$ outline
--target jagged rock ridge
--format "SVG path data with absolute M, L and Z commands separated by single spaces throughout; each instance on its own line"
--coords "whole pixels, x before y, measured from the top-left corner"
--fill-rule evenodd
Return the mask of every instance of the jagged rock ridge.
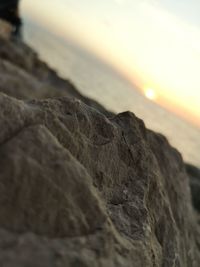
M 199 231 L 196 215 L 191 204 L 189 182 L 180 153 L 170 146 L 165 137 L 146 129 L 144 123 L 129 111 L 114 116 L 97 103 L 80 95 L 70 82 L 61 79 L 43 63 L 39 61 L 35 53 L 23 44 L 0 40 L 0 75 L 1 81 L 0 92 L 0 164 L 1 168 L 0 195 L 0 265 L 12 267 L 67 266 L 141 267 L 145 266 L 152 267 L 198 267 L 200 263 L 199 246 L 200 248 Z

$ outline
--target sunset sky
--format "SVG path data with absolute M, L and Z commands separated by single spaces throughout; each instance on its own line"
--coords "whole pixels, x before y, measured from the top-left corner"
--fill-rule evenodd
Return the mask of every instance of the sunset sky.
M 55 1 L 43 0 L 22 0 L 21 10 L 24 16 L 26 16 L 41 24 L 48 29 L 64 38 L 70 38 L 100 56 L 105 60 L 116 68 L 131 81 L 138 86 L 141 91 L 149 98 L 169 108 L 177 113 L 194 122 L 200 126 L 200 20 L 199 16 L 200 4 L 200 0 L 182 0 L 180 1 L 168 0 L 59 0 Z

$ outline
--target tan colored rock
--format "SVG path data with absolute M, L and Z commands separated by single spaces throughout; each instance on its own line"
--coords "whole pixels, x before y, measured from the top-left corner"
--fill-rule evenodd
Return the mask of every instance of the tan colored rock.
M 12 26 L 8 23 L 5 21 L 0 19 L 0 37 L 4 38 L 5 39 L 10 39 L 12 31 Z
M 97 103 L 80 95 L 70 83 L 61 79 L 43 63 L 38 60 L 34 52 L 22 44 L 0 40 L 0 76 L 1 80 L 0 91 L 0 266 L 12 267 L 121 267 L 198 267 L 200 263 L 200 237 L 196 214 L 192 208 L 188 176 L 180 153 L 170 146 L 166 138 L 147 129 L 142 121 L 129 111 L 113 116 Z

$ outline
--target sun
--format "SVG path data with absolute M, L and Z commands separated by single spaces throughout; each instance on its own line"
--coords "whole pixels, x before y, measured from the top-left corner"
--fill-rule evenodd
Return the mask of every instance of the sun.
M 157 95 L 154 89 L 148 87 L 148 88 L 145 89 L 144 92 L 145 95 L 148 99 L 153 101 L 156 100 L 157 96 Z

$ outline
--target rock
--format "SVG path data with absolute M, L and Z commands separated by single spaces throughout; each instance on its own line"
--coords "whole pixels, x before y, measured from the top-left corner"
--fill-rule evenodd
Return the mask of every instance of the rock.
M 144 123 L 133 114 L 129 112 L 114 115 L 92 100 L 81 96 L 71 83 L 61 79 L 43 63 L 38 60 L 36 54 L 23 44 L 2 40 L 0 47 L 0 75 L 2 82 L 0 86 L 0 164 L 1 168 L 0 183 L 0 266 L 11 267 L 73 267 L 77 266 L 92 267 L 162 267 L 198 267 L 200 263 L 200 240 L 198 218 L 192 207 L 188 176 L 180 153 L 172 148 L 165 137 L 146 129 Z
M 193 205 L 198 212 L 200 212 L 200 169 L 190 164 L 186 164 L 186 169 L 188 176 L 189 174 L 190 180 L 190 184 L 192 196 Z
M 1 0 L 0 5 L 0 19 L 1 19 L 9 23 L 11 27 L 11 32 L 10 32 L 12 36 L 15 36 L 15 38 L 19 38 L 21 34 L 21 28 L 22 22 L 20 18 L 19 5 L 19 0 Z
M 75 97 L 81 100 L 88 105 L 97 109 L 102 113 L 108 116 L 112 116 L 112 113 L 108 111 L 97 102 L 81 95 L 71 82 L 58 77 L 55 71 L 51 70 L 45 63 L 39 60 L 36 53 L 19 40 L 14 40 L 11 42 L 0 37 L 0 76 L 1 82 L 0 87 L 0 91 L 5 92 L 5 93 L 18 99 L 31 99 L 36 98 L 40 99 L 48 97 L 57 97 L 64 96 Z M 9 80 L 9 83 L 6 82 Z
M 10 39 L 12 31 L 12 26 L 8 23 L 3 20 L 0 19 L 0 37 L 6 39 Z

